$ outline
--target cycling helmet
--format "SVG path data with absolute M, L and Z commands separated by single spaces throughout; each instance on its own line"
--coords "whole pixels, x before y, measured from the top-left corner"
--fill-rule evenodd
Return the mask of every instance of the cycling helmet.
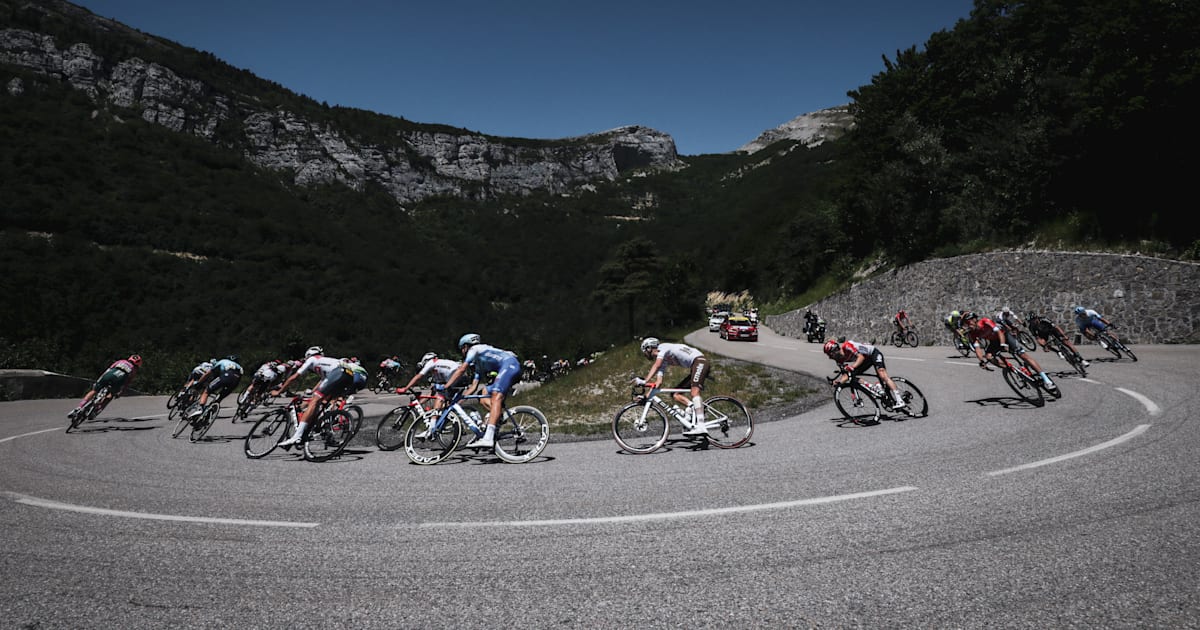
M 659 347 L 660 342 L 657 338 L 651 337 L 647 337 L 642 342 L 640 347 L 643 354 L 649 356 L 651 352 Z
M 950 317 L 955 318 L 959 318 L 961 317 L 961 313 L 957 310 L 952 310 L 950 313 Z
M 840 354 L 839 345 L 837 341 L 833 339 L 828 339 L 823 346 L 823 350 L 826 355 L 832 358 L 837 354 Z
M 235 363 L 239 362 L 240 356 L 235 354 L 231 354 L 226 356 L 225 359 L 231 361 Z
M 305 353 L 305 358 L 311 358 L 312 356 L 321 355 L 323 354 L 323 349 L 319 346 L 311 346 Z
M 1074 309 L 1074 313 L 1077 314 L 1082 314 L 1084 313 L 1086 309 L 1084 307 L 1080 306 L 1075 306 Z
M 138 354 L 134 354 L 128 357 L 128 361 L 134 365 L 139 367 L 142 365 L 143 361 L 142 357 Z
M 458 347 L 461 351 L 461 349 L 480 343 L 481 339 L 480 335 L 473 333 L 468 333 L 459 338 Z
M 964 321 L 973 320 L 977 319 L 978 317 L 976 313 L 972 311 L 968 311 L 963 314 L 962 318 Z
M 418 369 L 423 369 L 429 362 L 437 359 L 436 353 L 432 352 L 427 352 L 420 360 L 417 365 Z

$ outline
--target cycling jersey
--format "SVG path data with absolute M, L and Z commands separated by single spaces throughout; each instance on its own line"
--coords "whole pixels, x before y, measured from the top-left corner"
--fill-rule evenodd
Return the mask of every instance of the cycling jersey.
M 475 344 L 469 348 L 463 362 L 474 370 L 474 380 L 479 381 L 484 375 L 496 372 L 496 377 L 490 389 L 508 395 L 519 378 L 521 371 L 520 362 L 514 353 L 484 344 Z
M 1107 327 L 1102 320 L 1103 316 L 1093 309 L 1086 309 L 1082 314 L 1076 314 L 1075 319 L 1077 325 L 1080 332 L 1085 332 L 1088 327 L 1093 327 L 1100 331 L 1104 331 Z
M 213 362 L 205 361 L 192 368 L 191 379 L 195 380 L 201 377 L 213 368 Z
M 853 371 L 856 375 L 860 374 L 873 367 L 877 370 L 886 368 L 883 354 L 873 345 L 850 340 L 846 340 L 838 346 L 842 360 L 838 361 L 839 365 L 853 362 L 857 356 L 861 355 L 867 358 Z
M 275 361 L 271 361 L 263 364 L 255 373 L 254 377 L 259 380 L 268 383 L 273 382 L 281 377 L 286 373 L 288 368 L 285 364 Z
M 235 373 L 240 376 L 243 372 L 243 369 L 241 365 L 228 359 L 221 359 L 214 364 L 212 369 L 221 374 Z
M 428 377 L 431 382 L 445 385 L 449 378 L 461 364 L 452 360 L 439 358 L 428 362 L 420 371 L 418 375 Z
M 117 394 L 124 390 L 132 380 L 133 376 L 137 372 L 137 367 L 132 363 L 125 359 L 120 359 L 111 364 L 106 370 L 97 380 L 91 389 L 98 390 L 104 387 L 108 387 L 113 394 Z
M 341 365 L 341 361 L 335 358 L 318 355 L 314 355 L 306 360 L 298 369 L 298 373 L 302 374 L 308 372 L 324 377 Z
M 665 372 L 666 366 L 675 366 L 687 368 L 691 368 L 693 363 L 697 359 L 702 358 L 703 354 L 698 350 L 685 344 L 665 343 L 661 343 L 658 347 L 658 356 L 662 361 L 660 369 L 660 374 Z
M 1047 340 L 1052 337 L 1061 338 L 1062 336 L 1057 326 L 1043 318 L 1034 319 L 1029 327 L 1032 334 L 1039 339 Z
M 968 333 L 973 344 L 984 348 L 984 352 L 988 354 L 994 354 L 1000 351 L 1000 333 L 1002 329 L 996 322 L 988 318 L 979 318 L 977 326 L 971 328 Z M 1004 340 L 1015 355 L 1020 355 L 1024 353 L 1024 349 L 1016 337 L 1010 338 L 1006 335 Z
M 400 362 L 390 359 L 386 359 L 380 363 L 380 368 L 385 371 L 393 372 L 401 370 L 402 365 Z

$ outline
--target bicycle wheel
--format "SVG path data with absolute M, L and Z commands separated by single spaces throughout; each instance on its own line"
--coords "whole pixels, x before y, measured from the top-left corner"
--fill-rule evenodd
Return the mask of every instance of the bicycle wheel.
M 711 444 L 720 448 L 730 449 L 739 447 L 748 442 L 753 433 L 753 420 L 743 403 L 731 397 L 720 396 L 711 398 L 705 401 L 705 424 L 708 431 L 708 439 Z
M 893 331 L 889 341 L 897 348 L 904 346 L 904 336 L 898 331 Z
M 904 333 L 904 343 L 905 343 L 915 348 L 919 346 L 919 338 L 918 334 L 914 331 L 909 330 Z
M 191 406 L 183 404 L 186 401 L 181 401 L 179 405 L 170 412 L 177 418 L 176 425 L 172 433 L 172 438 L 176 438 L 186 429 L 192 424 L 188 417 L 187 408 Z
M 375 431 L 376 446 L 381 450 L 392 451 L 404 445 L 406 432 L 409 424 L 417 417 L 411 408 L 405 407 L 399 407 L 390 411 L 382 417 Z
M 201 415 L 196 421 L 193 427 L 190 437 L 190 442 L 197 442 L 204 436 L 215 422 L 219 413 L 219 403 L 210 403 L 204 409 Z
M 522 463 L 530 461 L 539 456 L 549 442 L 549 426 L 544 414 L 539 410 L 530 406 L 518 406 L 505 410 L 496 428 L 494 453 L 502 460 L 508 463 Z
M 912 417 L 926 417 L 928 414 L 928 403 L 926 398 L 917 386 L 907 379 L 902 377 L 892 377 L 892 380 L 895 384 L 899 393 L 908 406 L 900 410 Z
M 434 415 L 428 420 L 434 424 L 420 420 L 408 423 L 404 436 L 405 452 L 413 463 L 420 465 L 431 465 L 437 463 L 453 452 L 462 436 L 463 425 L 452 409 L 441 421 L 441 425 L 435 431 L 432 427 L 439 421 L 439 416 Z
M 1118 344 L 1120 348 L 1133 362 L 1137 362 L 1138 360 L 1137 356 L 1122 342 L 1118 341 Z
M 1036 342 L 1031 334 L 1027 331 L 1021 330 L 1016 333 L 1016 337 L 1025 349 L 1030 350 L 1035 350 L 1037 347 Z
M 165 406 L 169 409 L 173 409 L 176 407 L 180 397 L 183 392 L 181 391 L 174 391 L 168 399 Z
M 669 420 L 659 408 L 641 403 L 630 403 L 616 413 L 612 422 L 612 433 L 615 440 L 622 449 L 633 454 L 648 454 L 662 447 L 668 439 L 669 431 Z
M 1121 352 L 1112 338 L 1106 333 L 1102 333 L 1098 335 L 1096 340 L 1099 345 L 1113 355 L 1117 359 L 1121 359 Z
M 1084 360 L 1082 356 L 1077 353 L 1060 346 L 1057 349 L 1059 355 L 1065 360 L 1083 377 L 1087 376 L 1086 368 L 1084 365 Z
M 252 427 L 244 440 L 244 451 L 247 457 L 253 459 L 261 458 L 275 450 L 279 443 L 291 435 L 292 431 L 292 426 L 286 409 L 282 409 L 262 416 Z
M 839 385 L 834 390 L 834 400 L 837 407 L 846 418 L 856 424 L 875 424 L 879 422 L 882 411 L 879 401 L 860 384 L 856 382 L 849 385 Z
M 94 405 L 94 399 L 73 411 L 73 415 L 69 415 L 69 423 L 66 432 L 69 433 L 83 423 L 87 416 L 91 413 L 91 409 Z
M 960 338 L 954 338 L 954 345 L 959 354 L 963 357 L 967 357 L 971 352 L 971 346 L 965 342 Z
M 1034 382 L 1034 378 L 1014 368 L 1005 368 L 1002 373 L 1005 381 L 1014 392 L 1023 400 L 1036 406 L 1040 407 L 1044 405 L 1044 396 L 1042 391 L 1038 384 Z
M 344 410 L 326 411 L 308 437 L 304 442 L 304 458 L 309 461 L 316 462 L 324 462 L 340 454 L 344 449 L 352 436 L 351 432 L 353 420 L 352 415 Z

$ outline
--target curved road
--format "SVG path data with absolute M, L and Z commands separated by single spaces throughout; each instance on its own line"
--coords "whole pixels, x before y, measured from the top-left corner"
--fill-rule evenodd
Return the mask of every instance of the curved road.
M 831 403 L 799 416 L 757 426 L 751 445 L 733 451 L 695 450 L 682 443 L 649 456 L 622 455 L 611 441 L 554 443 L 536 463 L 509 466 L 487 458 L 452 459 L 432 467 L 411 466 L 403 454 L 359 446 L 334 463 L 307 464 L 286 453 L 253 462 L 242 455 L 240 438 L 248 427 L 222 419 L 202 444 L 171 438 L 160 397 L 124 398 L 74 434 L 62 432 L 71 400 L 0 403 L 0 626 L 7 627 L 409 627 L 983 627 L 1195 627 L 1200 621 L 1200 439 L 1185 402 L 1196 390 L 1197 347 L 1138 346 L 1140 361 L 1096 361 L 1087 379 L 1062 376 L 1063 399 L 1035 409 L 1018 404 L 997 372 L 985 372 L 943 348 L 885 349 L 891 371 L 917 382 L 931 401 L 930 417 L 867 427 L 844 426 Z M 824 376 L 833 367 L 815 345 L 763 332 L 760 343 L 729 343 L 700 330 L 688 342 L 735 357 Z M 381 396 L 367 411 L 378 414 L 399 398 Z M 1037 356 L 1053 372 L 1068 366 L 1041 352 Z

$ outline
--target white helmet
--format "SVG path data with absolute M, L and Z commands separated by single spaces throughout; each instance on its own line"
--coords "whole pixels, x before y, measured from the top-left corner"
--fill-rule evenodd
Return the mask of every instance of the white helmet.
M 423 369 L 429 362 L 437 359 L 436 353 L 432 352 L 427 352 L 420 360 L 417 365 L 418 369 Z
M 323 349 L 319 346 L 311 346 L 305 353 L 305 357 L 310 358 L 316 355 L 323 355 Z
M 656 337 L 646 337 L 641 344 L 641 349 L 642 353 L 648 356 L 652 350 L 657 349 L 661 343 Z

